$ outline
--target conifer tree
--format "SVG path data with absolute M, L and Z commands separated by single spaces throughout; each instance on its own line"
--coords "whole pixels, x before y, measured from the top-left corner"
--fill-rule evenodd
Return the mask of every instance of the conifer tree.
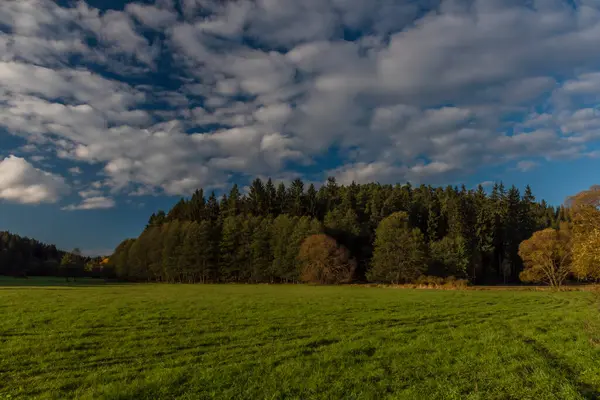
M 238 262 L 238 249 L 241 243 L 239 224 L 237 216 L 228 216 L 223 220 L 220 245 L 219 270 L 222 280 L 230 282 L 238 281 L 242 266 Z
M 427 270 L 425 239 L 420 230 L 410 227 L 408 214 L 404 212 L 397 212 L 384 219 L 377 228 L 374 252 L 371 269 L 367 273 L 368 280 L 379 282 L 387 282 L 395 284 L 413 281 Z

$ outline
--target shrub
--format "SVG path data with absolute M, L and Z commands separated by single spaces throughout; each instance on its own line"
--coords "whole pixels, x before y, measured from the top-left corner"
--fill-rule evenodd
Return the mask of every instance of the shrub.
M 458 279 L 454 276 L 450 276 L 446 278 L 435 276 L 431 276 L 421 275 L 415 282 L 417 287 L 437 288 L 454 289 L 462 289 L 466 288 L 468 284 L 468 280 L 464 279 Z

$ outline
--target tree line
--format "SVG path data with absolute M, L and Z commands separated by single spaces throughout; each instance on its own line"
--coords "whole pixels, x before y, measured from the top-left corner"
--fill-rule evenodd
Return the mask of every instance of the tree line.
M 2 231 L 0 234 L 0 275 L 13 275 L 17 276 L 36 275 L 57 275 L 63 252 L 59 250 L 53 245 L 47 245 L 36 240 Z
M 506 189 L 502 183 L 496 183 L 488 193 L 480 184 L 475 190 L 451 186 L 443 187 L 400 185 L 384 185 L 377 183 L 341 185 L 332 177 L 319 190 L 297 178 L 289 185 L 256 179 L 242 192 L 236 184 L 218 199 L 213 191 L 207 198 L 201 188 L 189 198 L 180 200 L 167 212 L 153 213 L 139 238 L 123 240 L 110 258 L 109 266 L 123 279 L 169 282 L 293 282 L 310 280 L 308 276 L 332 276 L 333 271 L 339 271 L 345 282 L 351 269 L 352 281 L 410 282 L 422 275 L 463 278 L 477 284 L 518 282 L 524 264 L 519 254 L 519 245 L 539 230 L 558 227 L 572 218 L 567 208 L 550 206 L 544 201 L 537 202 L 528 185 L 522 193 L 514 186 Z M 324 260 L 338 260 L 325 271 Z M 302 246 L 310 238 L 309 245 Z
M 67 278 L 88 277 L 97 277 L 114 278 L 115 274 L 107 259 L 100 257 L 84 257 L 78 249 L 68 252 L 60 250 L 54 245 L 46 244 L 30 238 L 17 235 L 4 230 L 0 234 L 0 275 L 4 275 L 20 277 L 35 276 L 62 276 Z

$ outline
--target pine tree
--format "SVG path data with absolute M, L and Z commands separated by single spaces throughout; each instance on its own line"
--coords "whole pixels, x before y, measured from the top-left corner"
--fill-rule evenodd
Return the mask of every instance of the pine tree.
M 235 216 L 241 213 L 242 209 L 242 201 L 240 192 L 237 184 L 234 184 L 231 189 L 228 197 L 225 201 L 226 207 L 222 211 L 225 217 Z
M 264 186 L 261 180 L 258 178 L 252 182 L 248 196 L 249 212 L 257 216 L 264 215 L 268 215 L 268 209 L 267 194 Z
M 202 189 L 199 189 L 194 192 L 188 204 L 189 220 L 193 221 L 198 222 L 206 218 L 206 201 L 204 197 L 204 193 Z
M 311 183 L 308 188 L 305 198 L 306 207 L 305 208 L 307 215 L 314 218 L 318 217 L 320 213 L 318 201 L 317 194 L 314 184 Z
M 304 211 L 304 185 L 301 179 L 295 179 L 292 183 L 289 189 L 287 197 L 288 199 L 288 214 L 295 216 L 302 216 Z
M 176 220 L 183 221 L 187 220 L 189 217 L 189 213 L 187 203 L 182 197 L 174 206 L 169 212 L 166 217 L 167 221 L 172 221 Z
M 277 207 L 277 192 L 275 187 L 270 177 L 265 185 L 265 189 L 267 208 L 267 213 L 272 216 L 277 216 L 279 211 Z
M 474 199 L 476 212 L 475 225 L 476 249 L 481 265 L 481 272 L 482 276 L 480 281 L 488 277 L 489 264 L 492 263 L 494 255 L 494 233 L 495 213 L 493 204 L 488 199 L 483 187 L 479 185 Z
M 240 225 L 237 216 L 228 216 L 223 220 L 220 245 L 219 269 L 222 280 L 231 282 L 235 282 L 239 280 L 240 273 L 242 266 L 238 264 L 238 249 L 240 245 Z
M 199 238 L 200 234 L 199 229 L 199 224 L 194 221 L 187 226 L 182 243 L 178 261 L 178 270 L 181 271 L 182 277 L 182 281 L 190 283 L 193 283 L 199 280 L 199 276 L 198 272 L 200 269 L 198 256 L 199 252 Z
M 269 216 L 258 220 L 251 244 L 251 264 L 250 281 L 255 282 L 268 282 L 273 280 L 270 273 L 273 259 L 271 247 L 271 237 L 272 221 Z
M 181 252 L 181 247 L 183 242 L 185 230 L 181 228 L 185 225 L 177 219 L 168 224 L 167 228 L 164 233 L 164 242 L 162 254 L 162 275 L 167 282 L 179 282 L 181 278 L 179 267 L 179 259 Z
M 213 190 L 207 202 L 206 207 L 206 216 L 210 221 L 214 222 L 218 221 L 220 214 L 220 207 L 215 194 Z
M 519 245 L 523 239 L 522 227 L 520 224 L 522 218 L 521 213 L 521 198 L 519 190 L 513 185 L 509 190 L 506 197 L 507 210 L 505 228 L 506 235 L 505 238 L 505 252 L 509 267 L 508 276 L 504 277 L 505 281 L 510 280 L 517 281 L 522 268 L 522 262 L 518 254 Z
M 294 230 L 295 220 L 284 213 L 275 218 L 272 225 L 271 240 L 271 246 L 273 253 L 273 261 L 270 275 L 276 280 L 284 282 L 290 282 L 297 278 L 297 273 L 294 263 L 290 263 L 288 247 L 290 246 L 291 241 L 290 239 Z
M 277 188 L 275 199 L 275 215 L 279 215 L 285 213 L 288 207 L 288 197 L 286 188 L 284 183 L 280 182 Z

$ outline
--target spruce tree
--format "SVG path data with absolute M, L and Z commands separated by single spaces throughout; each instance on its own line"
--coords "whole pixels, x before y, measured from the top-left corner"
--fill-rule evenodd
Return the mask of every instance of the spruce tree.
M 395 284 L 415 281 L 427 268 L 425 239 L 420 230 L 409 226 L 409 219 L 406 212 L 397 212 L 387 217 L 382 221 L 377 229 L 371 269 L 367 273 L 367 278 L 372 281 L 381 282 L 387 282 Z
M 240 225 L 237 216 L 229 216 L 224 218 L 222 226 L 220 246 L 219 247 L 220 254 L 219 261 L 219 270 L 222 280 L 230 282 L 238 281 L 240 275 L 240 271 L 243 266 L 238 264 L 238 251 L 240 244 Z

